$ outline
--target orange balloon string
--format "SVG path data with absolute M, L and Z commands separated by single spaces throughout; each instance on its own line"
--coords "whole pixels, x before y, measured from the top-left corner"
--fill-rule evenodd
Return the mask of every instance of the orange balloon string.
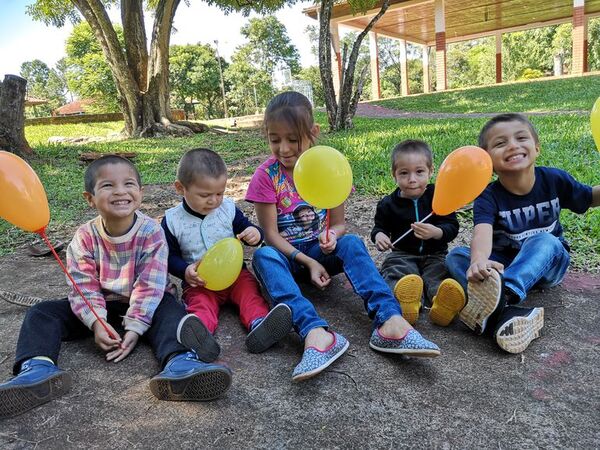
M 45 227 L 40 230 L 36 231 L 42 238 L 49 248 L 62 269 L 71 282 L 73 286 L 82 298 L 93 314 L 108 334 L 111 339 L 118 340 L 109 329 L 105 323 L 100 317 L 97 313 L 92 305 L 85 296 L 66 269 L 64 265 L 48 238 L 46 234 L 46 229 Z

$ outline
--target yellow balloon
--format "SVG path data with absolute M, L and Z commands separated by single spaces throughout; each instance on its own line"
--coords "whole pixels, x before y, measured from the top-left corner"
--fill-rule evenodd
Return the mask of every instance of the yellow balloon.
M 198 276 L 206 282 L 205 287 L 210 290 L 217 291 L 223 290 L 231 286 L 238 277 L 241 271 L 243 262 L 243 249 L 240 241 L 235 238 L 226 238 L 219 241 L 210 248 L 205 254 L 197 269 Z
M 26 231 L 37 232 L 42 230 L 48 225 L 50 218 L 50 213 L 45 190 L 34 170 L 24 160 L 12 153 L 0 150 L 0 217 Z
M 591 128 L 592 133 L 596 146 L 597 150 L 600 151 L 600 96 L 595 102 L 591 112 L 590 118 Z
M 295 165 L 293 173 L 293 177 L 296 188 L 301 198 L 308 203 L 318 208 L 325 209 L 332 209 L 342 204 L 351 192 L 353 179 L 351 167 L 346 157 L 334 148 L 326 146 L 315 146 L 302 153 Z
M 447 156 L 440 167 L 436 180 L 432 208 L 434 213 L 438 215 L 447 215 L 471 202 L 483 191 L 490 181 L 493 168 L 491 159 L 488 153 L 479 147 L 473 146 L 465 146 L 455 150 Z

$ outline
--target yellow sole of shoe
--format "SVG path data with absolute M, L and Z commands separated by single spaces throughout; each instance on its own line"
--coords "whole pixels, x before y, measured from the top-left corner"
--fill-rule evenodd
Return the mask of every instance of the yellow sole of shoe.
M 452 279 L 444 279 L 440 285 L 436 295 L 433 300 L 433 304 L 428 316 L 432 322 L 440 326 L 448 326 L 462 309 L 465 305 L 466 300 L 463 288 L 459 283 Z
M 419 312 L 421 305 L 421 300 L 423 289 L 423 282 L 420 276 L 413 274 L 409 274 L 401 278 L 396 284 L 393 292 L 401 307 L 402 311 L 402 316 L 412 325 L 418 320 Z

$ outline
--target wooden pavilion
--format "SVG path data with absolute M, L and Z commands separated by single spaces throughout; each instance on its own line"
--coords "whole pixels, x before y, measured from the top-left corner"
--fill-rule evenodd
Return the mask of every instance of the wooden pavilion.
M 573 45 L 572 74 L 581 74 L 587 71 L 587 24 L 589 19 L 600 15 L 600 0 L 390 0 L 390 7 L 369 32 L 372 85 L 372 99 L 378 99 L 381 95 L 377 42 L 378 36 L 396 39 L 400 42 L 400 52 L 402 79 L 402 95 L 409 94 L 406 42 L 423 46 L 423 80 L 424 92 L 430 92 L 431 88 L 429 73 L 429 47 L 435 47 L 436 87 L 438 91 L 447 89 L 447 69 L 446 58 L 447 44 L 490 36 L 496 36 L 496 82 L 502 82 L 502 34 L 569 22 L 573 22 Z M 333 9 L 330 23 L 334 58 L 332 58 L 335 88 L 338 92 L 341 73 L 341 54 L 339 32 L 340 26 L 362 31 L 381 7 L 382 0 L 375 7 L 364 14 L 353 14 L 349 5 L 343 2 L 336 4 Z M 303 10 L 306 15 L 318 20 L 319 5 Z

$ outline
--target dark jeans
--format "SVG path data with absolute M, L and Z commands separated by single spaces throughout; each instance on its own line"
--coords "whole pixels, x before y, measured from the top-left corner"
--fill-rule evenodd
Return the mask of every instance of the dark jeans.
M 447 253 L 443 252 L 427 255 L 415 255 L 399 250 L 395 250 L 386 256 L 380 270 L 383 277 L 393 291 L 395 285 L 399 279 L 408 274 L 415 274 L 420 276 L 423 280 L 425 297 L 431 303 L 441 282 L 450 276 L 447 269 L 445 259 Z
M 17 346 L 15 362 L 13 369 L 15 375 L 19 373 L 22 362 L 35 356 L 45 356 L 57 363 L 62 341 L 75 340 L 93 336 L 93 332 L 85 326 L 73 312 L 67 299 L 61 299 L 39 303 L 28 310 L 21 328 Z M 151 326 L 142 337 L 149 343 L 162 368 L 173 354 L 188 351 L 176 340 L 176 331 L 180 320 L 186 313 L 184 306 L 170 294 L 166 293 L 154 314 Z M 114 326 L 119 327 L 128 308 L 129 304 L 113 301 L 107 303 L 107 322 Z

